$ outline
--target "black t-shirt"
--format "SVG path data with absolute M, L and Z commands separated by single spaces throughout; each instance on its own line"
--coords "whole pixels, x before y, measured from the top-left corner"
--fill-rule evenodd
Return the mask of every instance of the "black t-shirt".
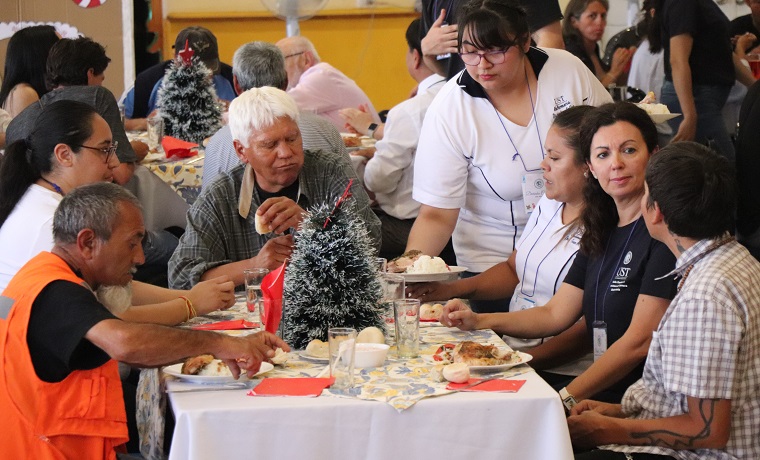
M 530 32 L 536 31 L 553 22 L 561 20 L 563 16 L 557 0 L 516 0 L 516 2 L 526 10 Z M 422 24 L 421 37 L 424 37 L 437 19 L 442 9 L 446 10 L 445 23 L 450 24 L 455 24 L 459 6 L 464 2 L 460 0 L 422 0 L 422 13 L 421 20 Z M 464 68 L 464 64 L 458 54 L 453 54 L 448 60 L 447 80 L 458 73 Z
M 738 17 L 731 21 L 729 27 L 729 38 L 739 35 L 742 35 L 749 32 L 755 35 L 756 39 L 749 48 L 751 49 L 757 47 L 760 43 L 760 32 L 753 23 L 751 14 Z
M 689 34 L 693 39 L 693 45 L 689 60 L 693 84 L 708 85 L 730 86 L 734 85 L 735 77 L 732 56 L 732 50 L 729 34 L 729 20 L 716 4 L 711 0 L 665 0 L 662 12 L 662 40 L 664 52 L 665 80 L 673 82 L 672 71 L 670 64 L 670 38 L 682 34 Z
M 582 42 L 577 36 L 573 35 L 571 36 L 565 35 L 563 38 L 566 50 L 580 59 L 595 76 L 596 70 L 591 56 L 587 52 Z M 598 43 L 595 47 L 595 53 L 604 71 L 608 71 L 610 67 L 601 60 L 599 47 Z
M 673 254 L 664 244 L 652 239 L 642 218 L 624 227 L 615 228 L 611 235 L 604 255 L 589 259 L 586 255 L 579 253 L 563 281 L 583 290 L 583 314 L 585 315 L 589 337 L 593 337 L 593 321 L 605 321 L 607 329 L 608 348 L 624 334 L 629 327 L 639 294 L 648 295 L 665 299 L 671 299 L 675 296 L 677 284 L 672 277 L 656 280 L 674 269 L 676 260 Z M 610 389 L 623 391 L 640 377 L 643 369 L 643 362 L 626 377 Z
M 760 228 L 760 207 L 758 203 L 760 199 L 760 154 L 760 81 L 753 84 L 749 89 L 742 104 L 739 119 L 740 128 L 736 141 L 736 162 L 738 191 L 737 230 L 741 235 L 750 236 Z
M 100 321 L 117 318 L 98 302 L 91 290 L 70 281 L 57 280 L 47 285 L 33 302 L 27 334 L 27 341 L 34 369 L 40 379 L 46 382 L 61 382 L 73 371 L 94 369 L 108 362 L 110 358 L 103 350 L 97 347 L 84 337 L 89 330 Z

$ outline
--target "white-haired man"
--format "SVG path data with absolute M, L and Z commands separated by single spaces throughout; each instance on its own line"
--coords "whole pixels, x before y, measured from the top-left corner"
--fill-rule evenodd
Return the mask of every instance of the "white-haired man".
M 188 211 L 186 231 L 169 263 L 169 284 L 174 287 L 191 286 L 201 280 L 226 275 L 238 285 L 243 284 L 243 270 L 252 266 L 273 269 L 282 264 L 292 251 L 292 235 L 286 233 L 300 224 L 305 208 L 319 204 L 334 204 L 344 191 L 350 179 L 355 179 L 351 189 L 357 210 L 376 246 L 380 245 L 380 222 L 369 207 L 369 198 L 361 186 L 353 169 L 338 154 L 322 151 L 304 152 L 298 126 L 299 110 L 292 98 L 283 91 L 272 87 L 250 89 L 238 96 L 230 105 L 229 124 L 236 152 L 243 164 L 222 175 L 205 191 Z M 266 234 L 257 234 L 255 217 L 271 232 Z
M 42 252 L 26 264 L 11 281 L 0 300 L 0 458 L 92 458 L 115 459 L 118 447 L 127 441 L 126 415 L 116 360 L 142 367 L 155 367 L 175 362 L 189 356 L 210 353 L 225 361 L 236 377 L 242 368 L 250 377 L 257 372 L 262 361 L 273 357 L 276 347 L 290 348 L 278 338 L 265 332 L 243 337 L 121 321 L 98 302 L 92 291 L 102 285 L 127 285 L 135 269 L 144 259 L 140 242 L 145 232 L 139 201 L 125 189 L 113 183 L 96 183 L 77 188 L 65 196 L 56 211 L 53 227 L 55 245 L 51 252 Z
M 347 107 L 357 107 L 366 105 L 376 124 L 380 119 L 369 98 L 357 84 L 336 68 L 326 63 L 321 61 L 314 46 L 307 38 L 300 36 L 292 36 L 279 41 L 275 44 L 283 52 L 288 80 L 288 94 L 292 96 L 298 106 L 302 111 L 314 113 L 331 121 L 339 131 L 344 129 L 345 123 L 339 114 L 340 109 Z

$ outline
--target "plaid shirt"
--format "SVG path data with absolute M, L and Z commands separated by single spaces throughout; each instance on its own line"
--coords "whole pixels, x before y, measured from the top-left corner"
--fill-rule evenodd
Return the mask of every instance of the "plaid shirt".
M 603 449 L 625 452 L 645 452 L 671 456 L 677 459 L 760 459 L 760 432 L 757 427 L 760 416 L 760 264 L 737 241 L 701 240 L 682 254 L 677 261 L 676 269 L 668 275 L 683 275 L 692 266 L 680 291 L 670 305 L 653 337 L 642 378 L 629 388 L 622 402 L 623 411 L 636 419 L 651 419 L 675 416 L 688 412 L 687 396 L 702 399 L 731 399 L 731 434 L 725 449 L 677 450 L 646 446 L 604 446 Z M 726 244 L 710 250 L 722 241 Z
M 186 230 L 169 262 L 168 275 L 170 286 L 175 289 L 189 289 L 199 281 L 202 274 L 214 267 L 254 257 L 274 234 L 260 235 L 255 231 L 254 216 L 261 201 L 255 188 L 253 188 L 250 209 L 244 218 L 239 210 L 241 188 L 247 168 L 241 164 L 226 173 L 222 173 L 201 195 L 188 211 Z M 376 248 L 380 246 L 380 222 L 370 208 L 369 199 L 350 164 L 337 154 L 323 151 L 316 152 L 304 151 L 304 165 L 299 175 L 300 195 L 297 203 L 304 209 L 317 204 L 325 203 L 334 204 L 344 191 L 350 178 L 355 180 L 351 188 L 352 200 L 360 217 L 366 224 L 368 233 Z

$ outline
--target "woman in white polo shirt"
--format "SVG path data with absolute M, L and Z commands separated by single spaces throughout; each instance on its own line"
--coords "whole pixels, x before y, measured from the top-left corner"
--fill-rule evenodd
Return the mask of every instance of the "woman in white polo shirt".
M 565 51 L 530 47 L 530 35 L 524 10 L 509 0 L 479 0 L 467 2 L 460 11 L 458 47 L 466 66 L 465 70 L 446 84 L 431 105 L 424 121 L 416 158 L 413 197 L 422 205 L 405 249 L 417 249 L 428 255 L 437 255 L 452 236 L 458 265 L 467 267 L 470 274 L 481 273 L 509 257 L 528 219 L 527 207 L 534 207 L 542 191 L 533 185 L 541 182 L 540 164 L 545 156 L 543 145 L 546 134 L 556 114 L 574 105 L 599 105 L 612 100 L 606 90 L 580 60 Z M 478 311 L 507 311 L 508 299 L 486 303 L 475 301 L 472 306 Z M 523 182 L 527 185 L 525 194 L 529 199 L 524 201 Z

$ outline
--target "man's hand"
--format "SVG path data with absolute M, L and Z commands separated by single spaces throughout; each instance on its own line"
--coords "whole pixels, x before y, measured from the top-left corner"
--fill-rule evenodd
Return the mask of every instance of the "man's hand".
M 339 115 L 346 123 L 345 127 L 349 132 L 362 135 L 367 135 L 369 126 L 374 121 L 366 105 L 360 105 L 358 109 L 349 107 L 339 110 Z
M 609 438 L 616 430 L 615 423 L 615 418 L 606 416 L 592 410 L 588 410 L 578 415 L 571 415 L 567 420 L 569 430 L 574 449 L 589 449 L 601 445 L 610 443 Z
M 448 302 L 444 306 L 440 321 L 444 325 L 448 327 L 457 327 L 462 330 L 477 330 L 478 314 L 474 312 L 463 302 L 459 299 L 455 299 Z
M 291 228 L 297 228 L 302 220 L 304 210 L 295 202 L 291 199 L 286 197 L 274 197 L 266 200 L 259 207 L 256 214 L 260 216 L 263 224 L 268 225 L 276 234 L 282 234 Z
M 281 348 L 286 352 L 290 351 L 290 347 L 282 340 L 269 332 L 262 331 L 255 334 L 243 337 L 228 337 L 233 340 L 226 341 L 221 350 L 215 353 L 216 357 L 223 360 L 227 364 L 235 379 L 239 377 L 241 370 L 246 371 L 248 377 L 252 378 L 258 371 L 262 362 L 267 361 L 274 357 L 276 348 Z
M 255 267 L 267 268 L 273 270 L 282 265 L 285 261 L 291 255 L 293 246 L 293 239 L 292 235 L 283 235 L 269 240 L 262 248 L 257 255 L 251 259 Z
M 621 418 L 625 417 L 620 404 L 614 404 L 598 401 L 586 399 L 578 403 L 571 411 L 570 415 L 579 415 L 584 412 L 591 411 L 595 412 L 599 414 L 617 418 Z
M 458 27 L 456 24 L 446 25 L 443 24 L 446 16 L 446 12 L 443 8 L 440 14 L 426 35 L 421 42 L 421 47 L 424 55 L 430 55 L 435 56 L 450 53 L 458 53 L 457 42 Z
M 234 290 L 235 286 L 233 282 L 226 276 L 221 276 L 210 280 L 198 282 L 187 294 L 188 299 L 190 299 L 198 315 L 203 315 L 216 310 L 231 307 L 235 302 Z

